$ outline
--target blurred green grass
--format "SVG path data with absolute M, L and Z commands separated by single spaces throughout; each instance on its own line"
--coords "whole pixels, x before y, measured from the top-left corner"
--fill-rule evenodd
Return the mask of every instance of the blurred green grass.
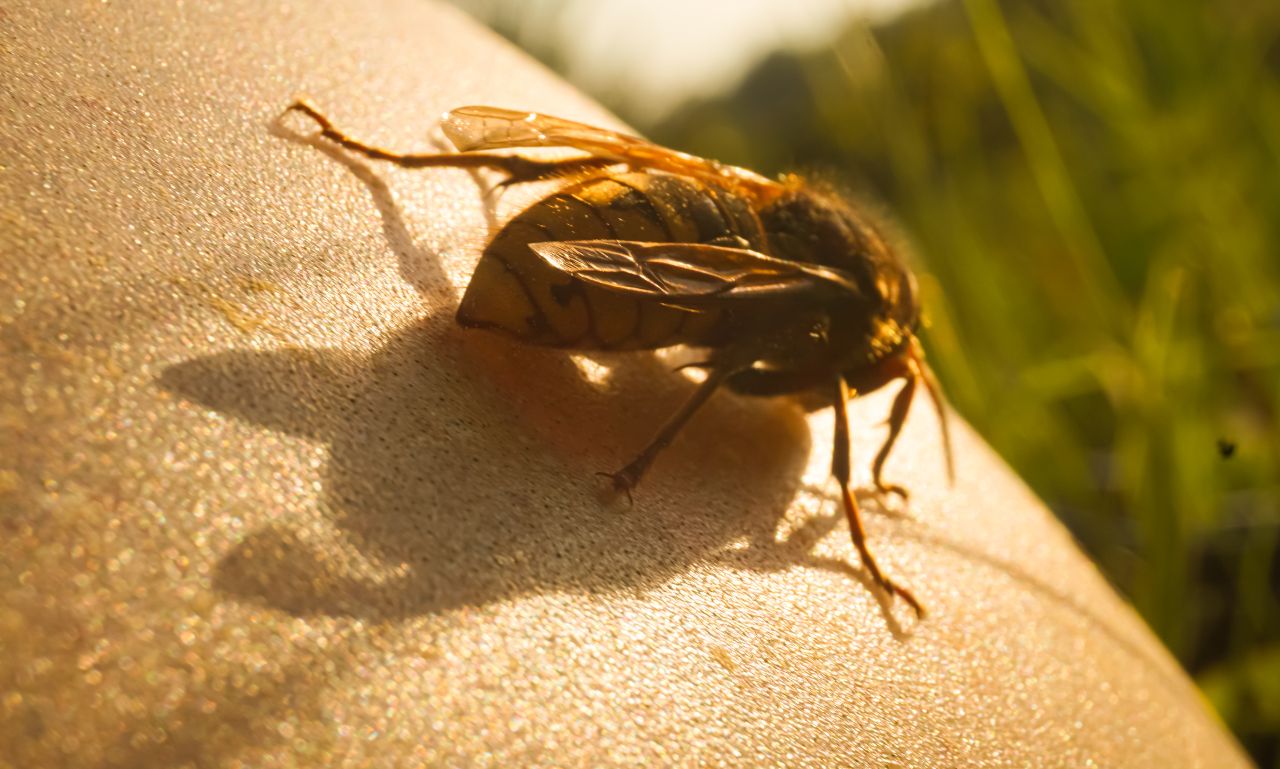
M 688 105 L 656 125 L 629 109 L 626 94 L 594 93 L 657 142 L 769 173 L 807 168 L 883 204 L 910 237 L 925 296 L 929 355 L 955 405 L 1057 513 L 1198 681 L 1210 701 L 1262 766 L 1280 767 L 1280 258 L 1280 4 L 1272 0 L 1172 3 L 1165 0 L 951 1 L 917 10 L 880 26 L 851 25 L 830 48 L 806 53 L 776 52 L 730 93 Z
M 1183 663 L 1262 766 L 1280 766 L 1280 564 L 1280 196 L 1280 5 L 1273 2 L 1176 3 L 1136 0 L 1105 4 L 1082 0 L 997 5 L 996 0 L 967 0 L 921 9 L 882 27 L 853 26 L 827 51 L 774 54 L 729 95 L 686 106 L 661 124 L 641 127 L 660 142 L 771 173 L 798 166 L 837 176 L 885 204 L 912 239 L 927 301 L 929 354 L 956 406 L 1055 510 Z

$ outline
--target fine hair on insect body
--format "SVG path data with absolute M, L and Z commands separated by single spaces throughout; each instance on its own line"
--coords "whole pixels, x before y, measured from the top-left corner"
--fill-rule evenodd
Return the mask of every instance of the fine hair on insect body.
M 924 616 L 922 603 L 882 571 L 868 547 L 859 506 L 851 490 L 848 400 L 899 379 L 904 381 L 890 408 L 887 437 L 872 462 L 872 477 L 876 493 L 908 496 L 904 487 L 885 482 L 881 474 L 921 384 L 932 398 L 941 423 L 948 474 L 954 476 L 945 404 L 916 335 L 920 319 L 916 281 L 897 251 L 869 218 L 841 198 L 790 174 L 776 181 L 746 169 L 668 149 L 634 136 L 543 114 L 480 106 L 462 107 L 446 113 L 440 125 L 457 152 L 403 154 L 371 146 L 350 137 L 306 101 L 297 100 L 287 108 L 313 118 L 325 138 L 353 152 L 408 168 L 488 168 L 503 174 L 502 186 L 558 179 L 562 186 L 510 218 L 487 243 L 456 312 L 459 325 L 496 331 L 525 344 L 581 350 L 649 350 L 680 345 L 703 349 L 704 381 L 629 464 L 608 475 L 615 490 L 629 495 L 658 454 L 671 442 L 691 416 L 722 386 L 743 395 L 772 396 L 821 393 L 836 415 L 832 466 L 855 548 L 874 582 Z M 574 156 L 540 159 L 504 151 L 541 148 L 576 149 Z

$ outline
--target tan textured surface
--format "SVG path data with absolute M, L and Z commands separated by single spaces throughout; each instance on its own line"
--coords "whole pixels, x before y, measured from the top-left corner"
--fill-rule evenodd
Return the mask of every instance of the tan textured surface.
M 350 131 L 397 147 L 424 146 L 436 114 L 462 102 L 528 107 L 599 122 L 607 116 L 454 12 L 404 0 L 370 13 L 356 1 L 266 9 L 245 0 L 220 4 L 45 3 L 0 9 L 0 441 L 0 650 L 0 766 L 745 766 L 1243 766 L 1238 750 L 1202 708 L 1188 682 L 1037 501 L 969 431 L 958 436 L 959 487 L 944 488 L 934 422 L 921 409 L 888 470 L 917 493 L 909 517 L 868 517 L 882 564 L 916 591 L 932 613 L 921 625 L 900 605 L 887 615 L 856 568 L 836 506 L 824 495 L 830 412 L 807 419 L 791 405 L 719 396 L 655 469 L 633 510 L 601 503 L 592 471 L 616 467 L 690 387 L 650 354 L 609 358 L 607 374 L 552 351 L 527 350 L 452 326 L 451 315 L 487 226 L 475 180 L 461 171 L 409 172 L 351 162 L 271 133 L 269 121 L 296 91 L 308 93 Z M 853 404 L 861 480 L 888 403 L 878 396 Z

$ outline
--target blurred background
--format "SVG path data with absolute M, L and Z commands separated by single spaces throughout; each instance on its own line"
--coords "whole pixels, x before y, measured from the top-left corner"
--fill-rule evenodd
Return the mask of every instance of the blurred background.
M 456 0 L 459 6 L 530 52 L 657 142 L 761 171 L 806 170 L 891 213 L 912 244 L 927 311 L 926 347 L 954 405 L 1046 501 L 1195 678 L 1206 697 L 1262 767 L 1280 767 L 1280 215 L 1280 3 L 1270 0 L 1202 2 L 1058 0 L 821 0 L 698 2 L 687 0 Z

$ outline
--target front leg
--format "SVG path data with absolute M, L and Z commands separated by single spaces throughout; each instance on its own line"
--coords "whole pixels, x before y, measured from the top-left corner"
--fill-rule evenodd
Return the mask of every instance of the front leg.
M 835 431 L 833 451 L 832 472 L 839 482 L 843 504 L 849 523 L 852 541 L 859 553 L 863 564 L 875 581 L 891 595 L 899 596 L 911 606 L 920 618 L 925 617 L 925 610 L 909 590 L 898 585 L 883 574 L 868 548 L 865 532 L 856 500 L 850 490 L 850 440 L 847 407 L 847 402 L 851 394 L 844 379 L 837 376 L 834 388 Z
M 902 429 L 914 399 L 918 378 L 913 370 L 905 376 L 905 384 L 896 396 L 893 402 L 888 422 L 889 434 L 875 457 L 872 468 L 873 482 L 878 493 L 883 494 L 897 494 L 905 501 L 909 496 L 907 490 L 901 485 L 884 483 L 882 476 L 883 467 Z

